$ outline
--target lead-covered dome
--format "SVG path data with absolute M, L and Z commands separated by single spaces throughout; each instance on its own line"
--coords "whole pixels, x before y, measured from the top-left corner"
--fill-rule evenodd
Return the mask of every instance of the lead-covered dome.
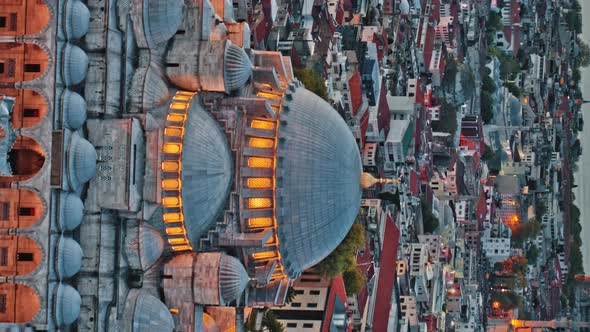
M 60 194 L 60 211 L 58 223 L 60 230 L 65 231 L 71 231 L 77 228 L 81 223 L 83 219 L 84 211 L 84 206 L 82 200 L 76 195 L 72 193 L 62 192 Z
M 53 301 L 54 317 L 57 325 L 59 326 L 70 325 L 80 316 L 81 298 L 78 291 L 68 284 L 60 283 L 56 289 Z
M 133 0 L 133 6 L 132 17 L 134 21 L 134 28 L 136 36 L 141 47 L 145 46 L 149 48 L 153 48 L 160 44 L 166 42 L 175 35 L 183 20 L 184 16 L 184 0 Z
M 225 80 L 226 91 L 233 91 L 243 87 L 252 74 L 252 64 L 244 49 L 235 45 L 229 41 L 227 41 L 224 57 L 224 82 Z
M 56 256 L 57 258 L 56 271 L 60 279 L 66 279 L 72 277 L 81 270 L 83 253 L 79 244 L 73 239 L 69 237 L 61 236 L 58 243 Z
M 182 187 L 182 195 L 184 219 L 190 241 L 194 245 L 198 244 L 200 236 L 204 234 L 220 214 L 228 197 L 233 174 L 233 164 L 228 143 L 226 137 L 211 114 L 203 109 L 199 96 L 195 96 L 192 101 L 186 121 L 182 155 L 182 171 L 181 175 Z
M 133 112 L 147 111 L 162 105 L 165 103 L 169 96 L 169 90 L 162 76 L 154 67 L 154 65 L 148 65 L 150 66 L 139 68 L 135 73 L 132 80 L 130 93 L 131 101 L 131 108 Z
M 362 170 L 360 155 L 356 142 L 348 126 L 336 111 L 324 100 L 304 88 L 297 82 L 291 82 L 284 100 L 280 120 L 276 175 L 276 210 L 279 238 L 279 247 L 285 271 L 290 278 L 295 279 L 306 269 L 318 263 L 335 249 L 346 236 L 354 221 L 359 209 L 361 196 L 360 178 Z
M 63 124 L 67 129 L 75 130 L 81 127 L 85 122 L 87 118 L 87 106 L 86 102 L 82 96 L 77 93 L 72 91 L 68 89 L 65 89 L 62 94 L 60 98 L 60 105 L 62 113 L 63 120 Z
M 70 141 L 68 151 L 68 180 L 71 187 L 75 190 L 79 188 L 85 183 L 92 179 L 96 173 L 96 164 L 97 154 L 92 144 L 88 141 L 80 136 L 77 132 L 73 132 L 70 137 Z
M 131 226 L 130 225 L 125 238 L 125 249 L 129 264 L 132 268 L 146 271 L 159 259 L 163 252 L 164 248 L 164 240 L 158 231 L 147 223 L 142 222 Z
M 132 320 L 132 332 L 164 332 L 168 331 L 172 332 L 174 328 L 174 322 L 171 314 L 165 304 L 163 303 L 157 298 L 144 291 L 138 290 L 131 290 L 127 302 L 129 306 L 135 297 L 135 303 Z
M 65 43 L 62 50 L 61 61 L 62 59 L 62 75 L 63 81 L 66 86 L 72 86 L 81 83 L 86 78 L 89 62 L 88 56 L 86 54 L 81 48 L 70 43 Z
M 248 274 L 241 262 L 237 258 L 222 253 L 220 260 L 219 267 L 219 286 L 221 297 L 224 303 L 228 303 L 237 300 L 241 295 L 247 286 L 249 281 Z
M 64 26 L 63 26 L 65 35 L 68 40 L 76 40 L 82 38 L 88 32 L 89 26 L 90 14 L 88 9 L 85 4 L 78 0 L 67 0 L 65 7 L 65 18 L 63 22 Z

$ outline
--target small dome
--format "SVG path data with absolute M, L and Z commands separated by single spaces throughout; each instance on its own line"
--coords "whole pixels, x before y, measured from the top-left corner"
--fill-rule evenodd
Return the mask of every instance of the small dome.
M 68 0 L 66 4 L 66 12 L 64 22 L 64 31 L 68 40 L 76 40 L 82 38 L 88 32 L 89 26 L 90 14 L 88 8 L 79 0 Z
M 157 45 L 166 42 L 175 35 L 184 18 L 184 0 L 143 0 L 143 27 L 146 41 L 149 48 L 153 48 Z
M 207 314 L 208 313 L 203 313 L 203 315 L 202 332 L 218 332 L 220 331 L 214 318 Z
M 72 91 L 66 88 L 62 94 L 60 101 L 63 119 L 63 125 L 67 128 L 73 130 L 80 128 L 83 125 L 87 118 L 87 106 L 86 102 L 82 96 L 77 93 Z
M 249 57 L 243 49 L 233 44 L 229 41 L 227 41 L 224 57 L 224 78 L 226 89 L 226 91 L 233 91 L 243 87 L 252 74 L 252 64 Z
M 400 10 L 401 14 L 406 15 L 408 15 L 409 14 L 410 6 L 408 2 L 408 0 L 402 0 L 400 4 Z
M 136 298 L 135 306 L 133 316 L 132 332 L 158 332 L 173 331 L 174 327 L 174 322 L 171 314 L 165 304 L 163 303 L 157 298 L 144 291 L 133 290 L 133 292 L 139 292 Z
M 62 236 L 59 240 L 57 248 L 58 249 L 57 256 L 57 265 L 56 269 L 60 279 L 65 279 L 71 277 L 80 271 L 82 263 L 83 252 L 80 246 L 76 241 L 71 238 Z
M 60 207 L 59 226 L 60 230 L 65 231 L 71 231 L 77 228 L 81 223 L 83 219 L 84 210 L 84 206 L 82 200 L 78 196 L 72 193 L 62 192 L 60 194 Z
M 71 136 L 71 140 L 68 152 L 68 178 L 72 187 L 76 189 L 94 177 L 96 173 L 96 163 L 97 155 L 96 151 L 90 142 L 83 138 L 75 131 Z
M 132 80 L 130 93 L 131 99 L 131 107 L 135 112 L 143 111 L 147 111 L 162 105 L 166 102 L 169 97 L 169 91 L 167 85 L 162 77 L 154 67 L 152 64 L 150 66 L 139 68 L 135 73 Z
M 249 279 L 247 272 L 241 262 L 237 258 L 224 254 L 222 254 L 219 265 L 219 286 L 222 298 L 225 303 L 231 302 L 238 299 L 248 285 Z
M 141 223 L 139 227 L 139 238 L 142 240 L 139 242 L 140 250 L 140 259 L 142 268 L 145 272 L 147 270 L 159 259 L 163 252 L 165 243 L 160 233 L 153 227 L 145 223 Z
M 81 297 L 77 290 L 68 284 L 61 283 L 57 286 L 57 290 L 54 297 L 54 305 L 53 305 L 56 324 L 60 326 L 72 324 L 80 315 L 81 301 Z
M 75 85 L 81 83 L 86 77 L 89 61 L 88 57 L 82 49 L 70 43 L 66 43 L 62 52 L 62 76 L 64 84 L 67 86 Z

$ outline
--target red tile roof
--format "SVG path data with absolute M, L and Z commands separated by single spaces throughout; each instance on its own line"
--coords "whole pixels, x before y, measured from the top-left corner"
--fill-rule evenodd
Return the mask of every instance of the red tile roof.
M 418 178 L 417 174 L 415 170 L 413 170 L 410 172 L 409 181 L 410 191 L 412 195 L 417 197 L 419 194 Z
M 360 74 L 357 69 L 351 76 L 349 80 L 349 85 L 351 100 L 352 116 L 355 116 L 357 114 L 362 103 L 362 94 Z
M 380 266 L 376 290 L 376 298 L 373 319 L 373 331 L 378 332 L 386 332 L 389 318 L 389 313 L 391 306 L 392 293 L 395 285 L 397 259 L 400 234 L 400 230 L 395 224 L 393 218 L 388 214 L 385 221 L 386 223 L 384 233 L 383 246 L 380 259 Z
M 377 118 L 379 130 L 384 129 L 384 137 L 387 137 L 388 133 L 390 129 L 390 114 L 389 107 L 387 101 L 387 90 L 385 84 L 385 80 L 382 80 L 381 89 L 379 97 L 378 108 L 378 114 Z
M 476 218 L 480 225 L 483 225 L 487 212 L 486 194 L 485 194 L 483 187 L 480 191 L 480 193 L 479 198 L 476 204 L 475 215 L 476 213 Z
M 330 332 L 330 324 L 332 317 L 334 309 L 334 303 L 336 295 L 344 305 L 347 306 L 347 297 L 343 279 L 341 275 L 332 278 L 330 289 L 328 296 L 327 305 L 323 322 L 322 327 L 322 332 Z M 351 326 L 349 326 L 347 330 L 351 330 Z
M 368 128 L 369 122 L 369 115 L 370 111 L 366 110 L 361 117 L 359 121 L 360 128 L 360 132 L 361 146 L 364 146 L 366 139 L 366 133 Z

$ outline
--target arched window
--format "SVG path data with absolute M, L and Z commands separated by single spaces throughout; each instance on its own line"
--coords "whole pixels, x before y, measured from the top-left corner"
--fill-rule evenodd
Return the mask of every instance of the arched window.
M 22 181 L 30 178 L 37 174 L 42 167 L 45 161 L 45 154 L 42 148 L 34 139 L 24 136 L 19 136 L 16 140 L 7 156 L 0 156 L 0 158 L 6 158 L 6 161 L 0 160 L 0 163 L 7 162 L 11 170 L 12 176 L 0 176 L 0 182 L 13 182 Z
M 14 129 L 32 127 L 42 120 L 47 112 L 47 106 L 45 98 L 40 94 L 33 90 L 25 89 L 0 89 L 0 95 L 4 95 L 15 98 L 15 101 L 11 117 L 11 124 Z
M 38 222 L 44 212 L 44 205 L 40 198 L 34 191 L 9 188 L 0 188 L 0 229 L 7 229 L 26 228 L 31 226 Z
M 40 300 L 34 289 L 26 285 L 13 283 L 0 283 L 0 323 L 25 323 L 30 321 L 33 319 L 40 307 Z
M 42 31 L 49 22 L 51 17 L 51 12 L 45 1 L 35 0 L 22 0 L 18 1 L 11 0 L 7 1 L 2 1 L 0 8 L 0 36 L 20 36 L 36 34 Z
M 38 265 L 42 257 L 42 253 L 38 244 L 32 239 L 26 236 L 0 235 L 0 276 L 7 277 L 11 277 L 19 275 L 26 275 L 32 272 Z
M 26 43 L 0 43 L 0 83 L 14 83 L 33 80 L 39 77 L 44 73 L 48 66 L 49 60 L 48 56 L 42 48 L 34 44 Z

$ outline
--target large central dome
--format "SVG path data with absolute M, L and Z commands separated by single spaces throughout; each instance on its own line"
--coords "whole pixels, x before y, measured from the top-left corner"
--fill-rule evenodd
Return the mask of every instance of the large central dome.
M 306 269 L 318 263 L 335 249 L 346 236 L 354 221 L 360 205 L 361 193 L 360 179 L 362 170 L 360 155 L 356 142 L 348 126 L 336 111 L 324 100 L 304 88 L 298 83 L 292 83 L 283 103 L 283 109 L 280 116 L 279 139 L 277 154 L 278 160 L 276 172 L 276 214 L 278 226 L 280 252 L 287 275 L 291 278 L 296 278 Z

